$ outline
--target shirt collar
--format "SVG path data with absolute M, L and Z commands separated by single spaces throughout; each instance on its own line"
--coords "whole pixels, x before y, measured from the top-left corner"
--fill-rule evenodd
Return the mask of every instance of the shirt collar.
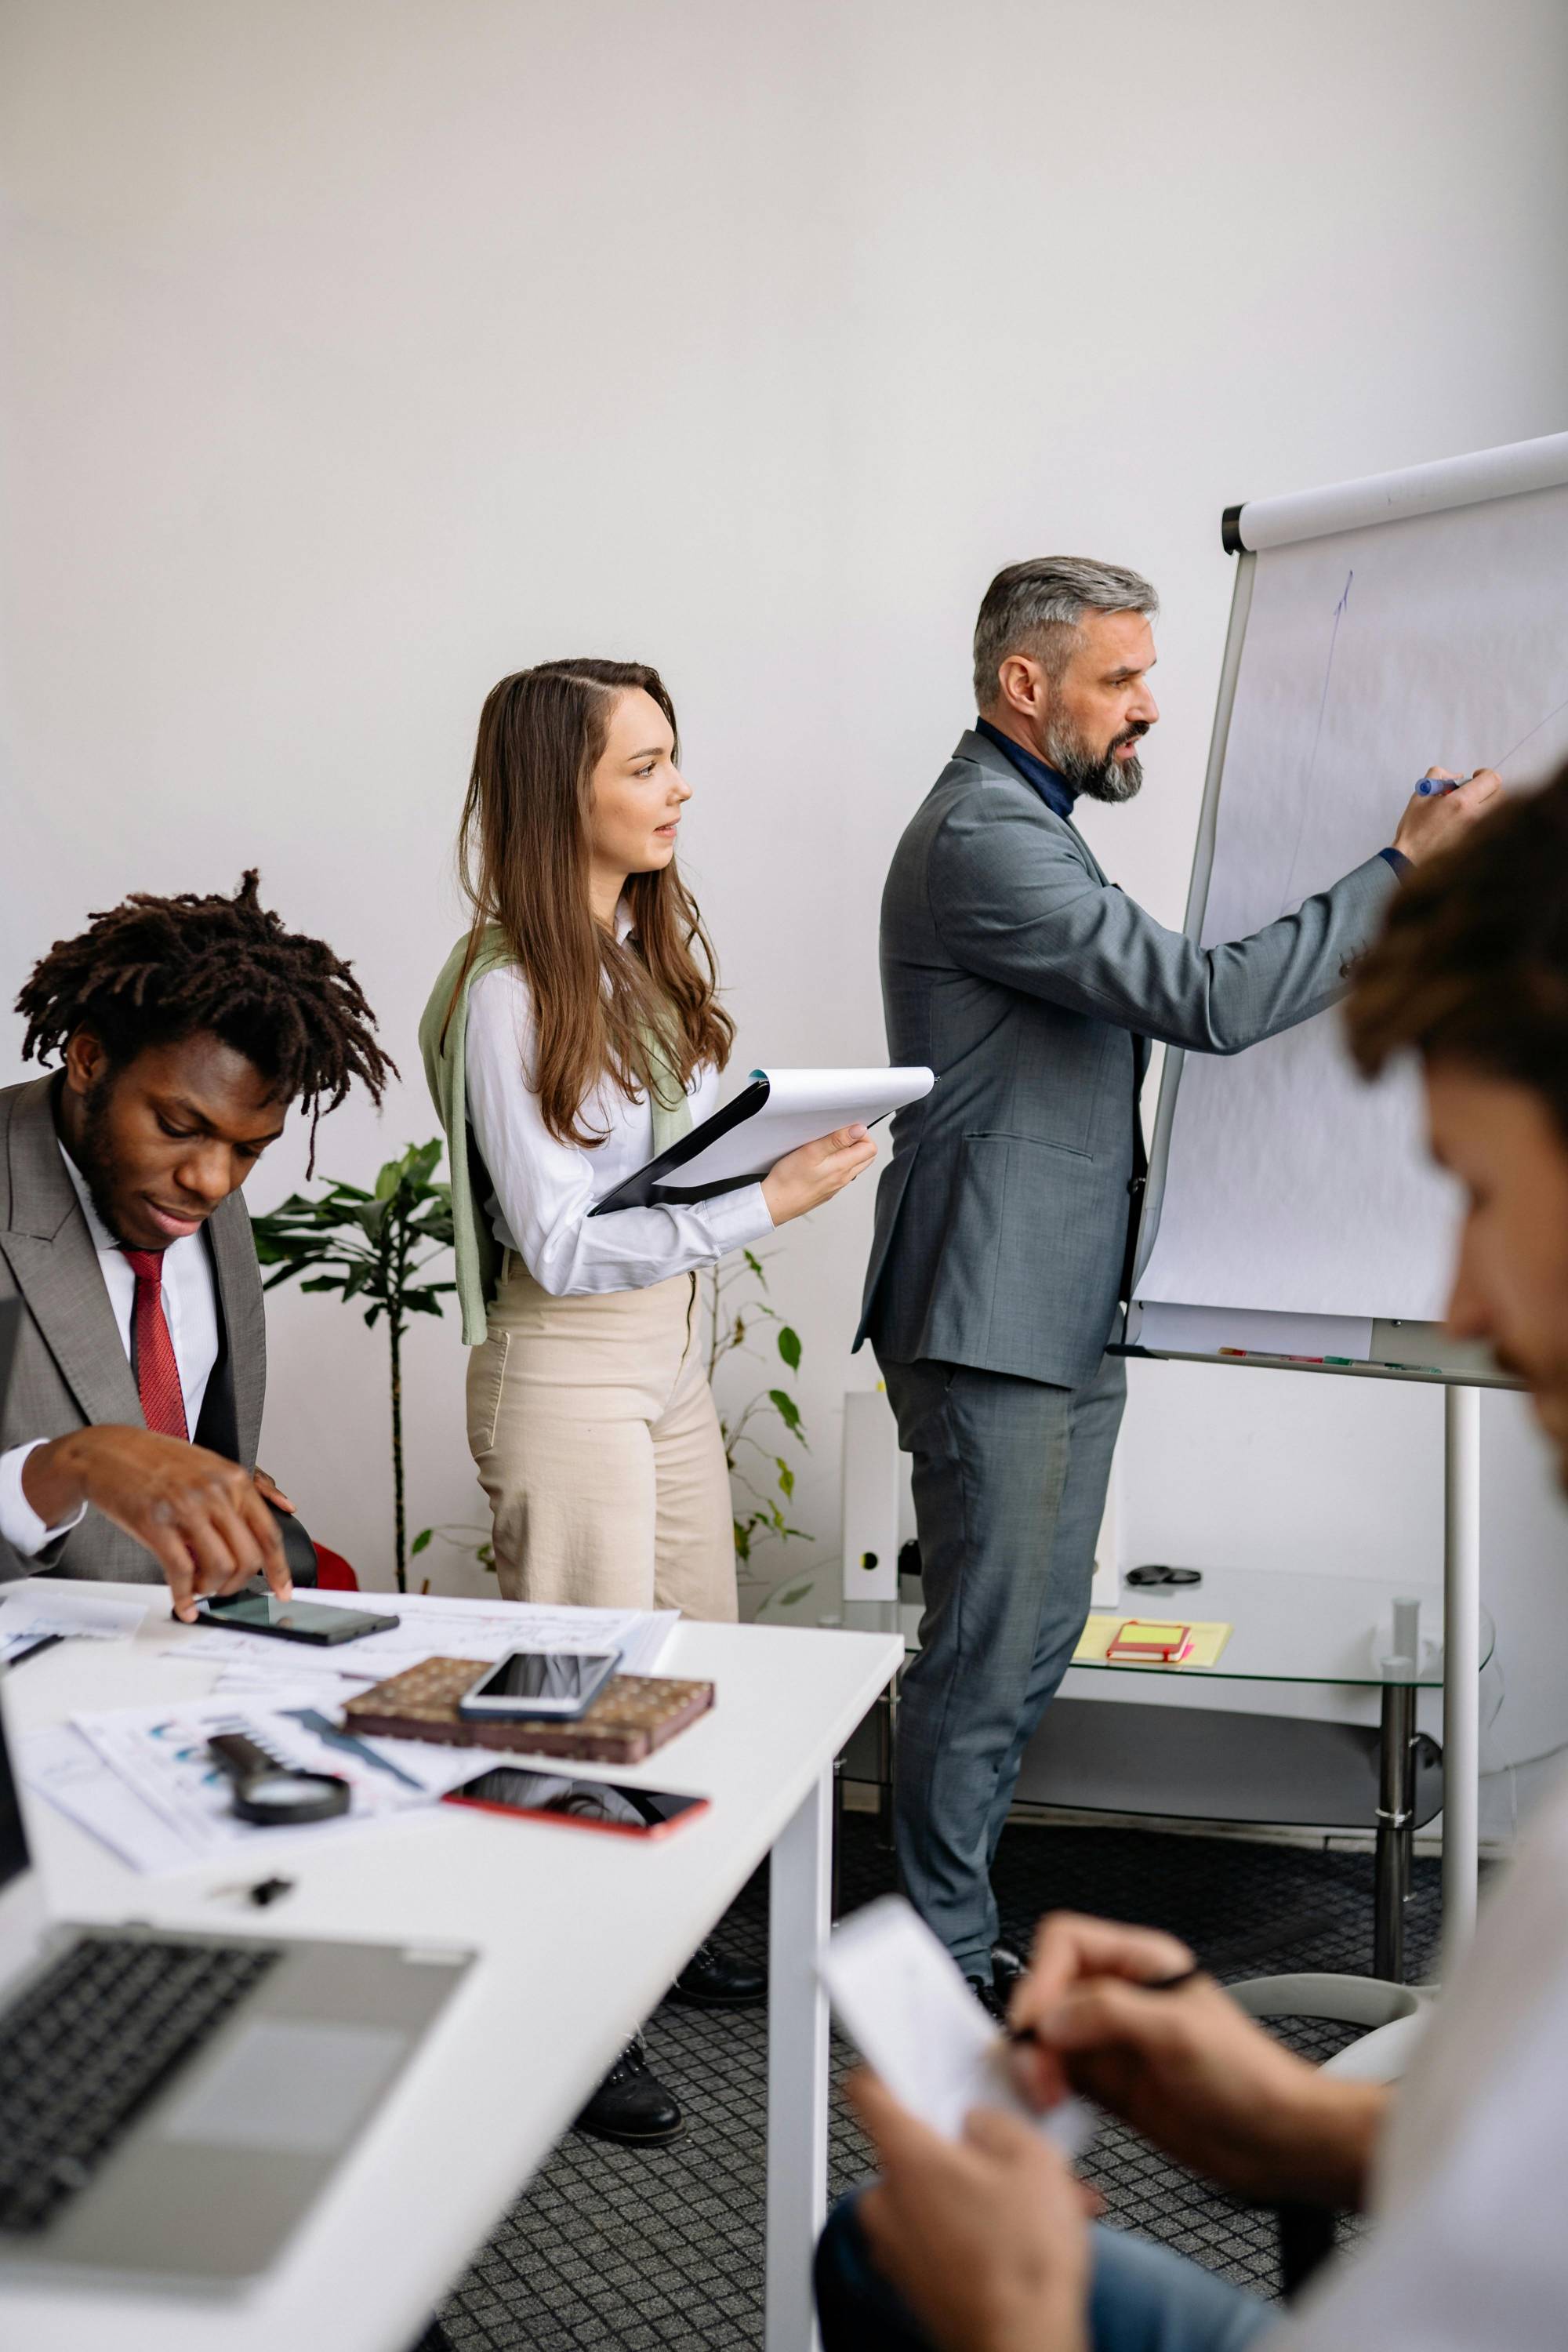
M 635 933 L 635 921 L 626 900 L 624 897 L 617 904 L 615 923 L 615 936 L 617 943 L 623 943 Z
M 1076 796 L 1061 774 L 983 718 L 976 720 L 976 731 L 997 748 L 1055 814 L 1064 819 L 1071 819 Z

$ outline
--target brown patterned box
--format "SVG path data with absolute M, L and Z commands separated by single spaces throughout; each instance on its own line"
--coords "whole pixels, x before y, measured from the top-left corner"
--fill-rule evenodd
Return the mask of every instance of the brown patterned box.
M 411 1738 L 571 1759 L 627 1764 L 640 1762 L 713 1706 L 715 1694 L 712 1683 L 625 1675 L 614 1676 L 583 1714 L 574 1718 L 467 1719 L 458 1714 L 458 1700 L 487 1672 L 488 1661 L 433 1657 L 379 1684 L 345 1705 L 345 1727 L 361 1735 Z

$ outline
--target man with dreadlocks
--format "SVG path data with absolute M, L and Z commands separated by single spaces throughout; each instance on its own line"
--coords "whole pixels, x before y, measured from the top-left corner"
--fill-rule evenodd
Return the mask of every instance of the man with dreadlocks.
M 259 902 L 255 870 L 233 897 L 135 894 L 49 950 L 25 983 L 16 1007 L 27 1020 L 23 1058 L 62 1058 L 59 1071 L 0 1092 L 0 1298 L 19 1297 L 24 1308 L 8 1396 L 0 1409 L 0 1576 L 43 1570 L 73 1577 L 168 1581 L 177 1615 L 190 1619 L 197 1596 L 234 1591 L 260 1570 L 281 1596 L 292 1589 L 277 1512 L 293 1508 L 255 1462 L 266 1381 L 261 1283 L 240 1187 L 298 1099 L 317 1121 L 361 1079 L 378 1103 L 393 1066 L 374 1040 L 374 1018 L 350 969 L 321 940 L 289 933 Z

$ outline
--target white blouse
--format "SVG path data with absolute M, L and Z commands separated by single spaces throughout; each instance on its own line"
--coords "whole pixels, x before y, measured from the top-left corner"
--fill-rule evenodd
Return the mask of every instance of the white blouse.
M 499 1244 L 518 1254 L 542 1288 L 557 1297 L 637 1289 L 713 1263 L 731 1249 L 753 1244 L 774 1230 L 760 1182 L 697 1203 L 619 1210 L 597 1220 L 590 1216 L 593 1204 L 653 1157 L 653 1112 L 647 1100 L 633 1102 L 606 1082 L 589 1097 L 583 1124 L 605 1139 L 592 1150 L 561 1143 L 546 1129 L 537 1096 L 528 1082 L 536 1038 L 527 981 L 516 966 L 507 964 L 485 973 L 469 992 L 465 1042 L 468 1114 L 493 1190 L 485 1208 Z M 718 1075 L 707 1066 L 695 1074 L 688 1088 L 694 1125 L 717 1106 Z

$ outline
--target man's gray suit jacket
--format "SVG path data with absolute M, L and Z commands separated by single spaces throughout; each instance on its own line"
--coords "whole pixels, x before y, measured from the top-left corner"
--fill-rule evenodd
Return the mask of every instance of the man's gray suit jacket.
M 0 1091 L 0 1297 L 20 1297 L 25 1307 L 8 1393 L 0 1409 L 0 1449 L 101 1423 L 145 1426 L 139 1394 L 99 1265 L 98 1254 L 59 1150 L 51 1102 L 56 1080 L 47 1076 Z M 254 1470 L 265 1394 L 265 1322 L 260 1281 L 247 1213 L 237 1192 L 216 1209 L 205 1227 L 215 1269 L 222 1349 L 207 1387 L 195 1440 Z M 0 1579 L 50 1570 L 66 1577 L 161 1582 L 163 1572 L 153 1554 L 91 1508 L 79 1524 L 34 1559 L 24 1559 L 0 1541 Z
M 938 1074 L 932 1093 L 898 1114 L 879 1188 L 860 1331 L 885 1361 L 934 1359 L 1075 1388 L 1091 1378 L 1112 1330 L 1123 1266 L 1135 1167 L 1142 1166 L 1137 1103 L 1152 1038 L 1191 1051 L 1233 1054 L 1321 1012 L 1342 992 L 1349 963 L 1371 940 L 1398 881 L 1381 855 L 1248 939 L 1205 950 L 1160 925 L 1110 882 L 1073 824 L 1055 814 L 1000 750 L 970 730 L 906 830 L 894 856 L 881 904 L 880 961 L 889 1050 L 894 1066 L 928 1065 Z

